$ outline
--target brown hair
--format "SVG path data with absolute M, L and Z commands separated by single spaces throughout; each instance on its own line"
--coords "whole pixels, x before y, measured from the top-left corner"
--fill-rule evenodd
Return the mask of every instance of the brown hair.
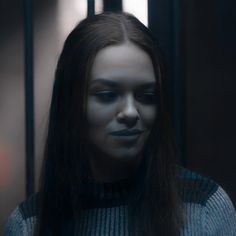
M 136 236 L 147 235 L 166 235 L 170 236 L 179 235 L 183 221 L 182 203 L 178 194 L 178 185 L 175 144 L 168 114 L 165 87 L 166 81 L 163 61 L 157 41 L 148 28 L 132 15 L 127 13 L 114 13 L 108 12 L 92 16 L 79 23 L 66 39 L 64 46 L 57 65 L 51 105 L 47 140 L 46 140 L 44 164 L 42 169 L 41 182 L 39 194 L 40 198 L 39 210 L 40 209 L 37 231 L 40 235 L 45 235 L 45 232 L 50 232 L 54 235 L 60 235 L 61 228 L 68 221 L 74 217 L 80 217 L 81 206 L 77 199 L 81 183 L 90 173 L 89 167 L 85 157 L 86 153 L 86 122 L 84 108 L 89 74 L 95 57 L 98 51 L 110 45 L 118 45 L 129 41 L 144 50 L 151 58 L 154 68 L 159 93 L 157 100 L 158 115 L 146 148 L 149 154 L 145 176 L 137 194 L 133 196 L 133 200 L 128 207 L 129 217 L 129 233 Z

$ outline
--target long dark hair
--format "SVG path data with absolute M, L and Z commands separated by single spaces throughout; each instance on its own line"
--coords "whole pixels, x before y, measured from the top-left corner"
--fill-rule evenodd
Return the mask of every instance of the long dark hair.
M 115 13 L 107 12 L 87 18 L 80 22 L 69 35 L 66 40 L 57 66 L 51 104 L 47 138 L 46 142 L 39 194 L 39 211 L 37 228 L 35 232 L 39 235 L 47 235 L 47 231 L 51 235 L 60 235 L 64 226 L 76 217 L 80 217 L 82 207 L 78 197 L 81 184 L 92 176 L 86 156 L 86 128 L 85 105 L 87 86 L 89 75 L 93 61 L 98 51 L 110 45 L 118 45 L 128 41 L 138 46 L 150 56 L 153 64 L 159 93 L 157 102 L 158 114 L 155 124 L 146 147 L 149 152 L 143 185 L 140 191 L 129 205 L 129 227 L 131 235 L 169 235 L 179 235 L 183 222 L 183 216 L 182 203 L 178 194 L 178 171 L 176 163 L 176 150 L 167 109 L 166 90 L 165 86 L 166 82 L 163 60 L 156 40 L 148 28 L 133 16 L 127 13 Z

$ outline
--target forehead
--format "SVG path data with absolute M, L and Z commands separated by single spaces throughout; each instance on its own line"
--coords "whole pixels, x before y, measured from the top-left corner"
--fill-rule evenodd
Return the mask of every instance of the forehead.
M 121 45 L 109 46 L 99 51 L 94 60 L 91 71 L 90 84 L 104 82 L 104 80 L 108 80 L 118 84 L 129 85 L 138 85 L 150 83 L 155 83 L 155 76 L 153 67 L 151 59 L 147 53 L 135 45 L 131 43 L 125 43 Z

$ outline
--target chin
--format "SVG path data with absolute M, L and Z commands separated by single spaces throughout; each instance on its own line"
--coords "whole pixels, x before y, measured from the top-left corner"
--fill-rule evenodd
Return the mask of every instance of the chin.
M 111 153 L 106 154 L 109 156 L 110 156 L 111 159 L 118 161 L 124 162 L 128 162 L 137 160 L 137 158 L 140 154 L 140 150 L 117 150 L 115 153 L 114 151 Z

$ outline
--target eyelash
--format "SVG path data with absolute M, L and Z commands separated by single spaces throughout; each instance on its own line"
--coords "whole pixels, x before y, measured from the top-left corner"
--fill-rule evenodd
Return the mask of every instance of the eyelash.
M 119 95 L 114 92 L 110 91 L 103 91 L 95 93 L 95 95 L 101 102 L 106 103 L 111 103 L 115 101 Z M 156 93 L 154 92 L 148 92 L 144 93 L 137 93 L 135 96 L 136 100 L 142 103 L 147 104 L 154 104 L 156 99 Z
M 100 101 L 105 102 L 111 102 L 115 101 L 115 100 L 117 96 L 114 92 L 110 91 L 101 91 L 103 92 L 99 92 L 95 93 L 95 95 Z
M 148 92 L 146 93 L 142 93 L 138 94 L 135 96 L 138 101 L 143 103 L 146 104 L 154 104 L 156 100 L 156 94 L 155 92 L 151 93 L 153 92 Z

